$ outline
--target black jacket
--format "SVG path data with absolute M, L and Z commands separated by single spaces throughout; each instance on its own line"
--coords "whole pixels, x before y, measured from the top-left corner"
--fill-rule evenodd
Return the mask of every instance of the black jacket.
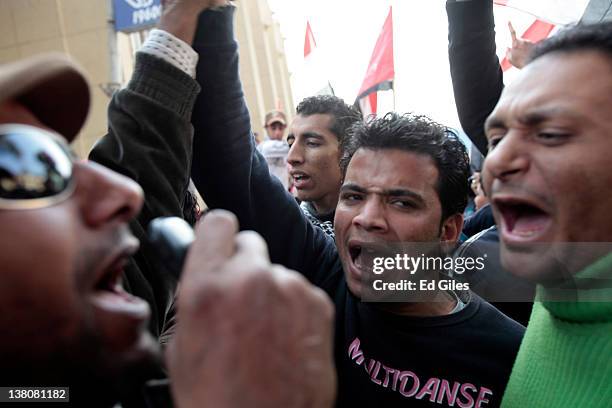
M 162 60 L 144 53 L 137 53 L 135 71 L 127 87 L 117 92 L 113 97 L 108 110 L 109 133 L 96 144 L 90 155 L 91 159 L 138 182 L 145 192 L 145 201 L 142 211 L 130 225 L 133 232 L 141 242 L 140 249 L 131 260 L 125 271 L 124 285 L 128 291 L 148 301 L 152 311 L 150 329 L 155 336 L 159 336 L 165 320 L 166 309 L 178 283 L 157 260 L 155 250 L 147 240 L 146 229 L 152 219 L 161 216 L 173 216 L 182 217 L 189 179 L 189 169 L 191 161 L 193 132 L 190 121 L 192 108 L 200 87 L 193 79 L 183 72 Z
M 117 92 L 113 97 L 108 110 L 109 133 L 96 144 L 90 155 L 91 159 L 138 182 L 145 192 L 144 206 L 137 218 L 130 223 L 131 230 L 140 241 L 140 249 L 130 260 L 125 272 L 123 283 L 127 291 L 146 300 L 151 308 L 150 330 L 156 338 L 160 335 L 168 317 L 167 312 L 177 285 L 177 279 L 165 269 L 156 256 L 156 250 L 147 239 L 147 226 L 152 219 L 161 216 L 173 216 L 182 217 L 189 180 L 189 171 L 191 163 L 193 130 L 190 122 L 194 101 L 201 88 L 194 79 L 165 61 L 144 53 L 137 53 L 135 71 L 127 87 Z M 157 387 L 147 387 L 124 396 L 122 400 L 124 407 L 171 406 L 167 384 Z M 161 365 L 149 376 L 159 378 L 165 376 Z M 152 405 L 145 404 L 145 397 Z

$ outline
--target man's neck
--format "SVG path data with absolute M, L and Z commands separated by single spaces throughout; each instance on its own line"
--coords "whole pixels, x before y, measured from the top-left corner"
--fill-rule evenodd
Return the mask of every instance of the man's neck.
M 314 208 L 318 215 L 322 215 L 332 213 L 335 209 L 337 205 L 338 200 L 338 196 L 333 196 L 327 197 L 327 196 L 319 200 L 310 202 L 313 208 Z

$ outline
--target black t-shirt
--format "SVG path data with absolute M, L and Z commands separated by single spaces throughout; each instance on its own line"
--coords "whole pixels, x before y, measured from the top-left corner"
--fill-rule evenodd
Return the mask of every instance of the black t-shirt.
M 525 328 L 504 315 L 491 305 L 472 293 L 466 293 L 468 302 L 464 309 L 450 315 L 435 317 L 410 317 L 395 315 L 377 308 L 376 304 L 362 302 L 350 293 L 341 270 L 335 270 L 336 289 L 327 288 L 335 303 L 336 315 L 335 359 L 339 382 L 337 407 L 406 407 L 499 407 Z

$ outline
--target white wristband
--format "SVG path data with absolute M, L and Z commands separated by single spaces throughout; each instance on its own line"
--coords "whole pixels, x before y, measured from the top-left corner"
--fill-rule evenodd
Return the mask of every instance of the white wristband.
M 196 74 L 196 68 L 199 56 L 190 45 L 179 39 L 173 35 L 163 30 L 157 29 L 153 29 L 149 34 L 140 51 L 153 55 L 164 60 L 194 78 Z

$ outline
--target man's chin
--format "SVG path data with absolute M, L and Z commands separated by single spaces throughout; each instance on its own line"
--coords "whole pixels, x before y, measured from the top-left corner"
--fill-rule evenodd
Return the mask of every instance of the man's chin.
M 157 373 L 162 365 L 160 347 L 151 334 L 147 332 L 143 332 L 139 339 L 131 348 L 119 353 L 111 351 L 106 352 L 106 359 L 102 356 L 106 361 L 101 364 L 102 371 L 107 373 L 108 379 L 115 379 L 124 378 L 118 383 L 132 382 L 133 378 L 137 381 L 144 380 L 155 377 Z
M 98 355 L 98 363 L 91 362 L 88 366 L 83 366 L 84 371 L 95 370 L 95 374 L 87 374 L 80 379 L 71 375 L 75 390 L 75 400 L 86 402 L 94 395 L 106 403 L 113 403 L 135 393 L 139 393 L 144 383 L 149 379 L 162 377 L 163 373 L 160 350 L 158 345 L 150 334 L 146 331 L 130 349 L 119 353 L 111 351 L 106 351 Z M 93 367 L 94 363 L 98 367 Z M 73 393 L 71 388 L 71 398 Z
M 17 357 L 3 360 L 3 372 L 0 376 L 0 381 L 7 386 L 54 386 L 69 387 L 70 400 L 74 406 L 102 407 L 112 406 L 124 396 L 140 390 L 145 381 L 152 378 L 161 378 L 163 374 L 159 346 L 149 332 L 144 332 L 128 350 L 120 351 L 105 349 L 100 339 L 94 336 L 76 336 L 80 341 L 44 354 Z
M 308 193 L 310 192 L 304 190 L 296 189 L 296 197 L 302 202 L 311 202 L 312 200 L 312 195 Z
M 500 251 L 501 262 L 504 269 L 517 277 L 526 281 L 538 284 L 544 284 L 547 282 L 559 281 L 567 278 L 568 272 L 563 263 L 559 257 L 557 252 L 552 245 L 535 245 L 520 248 L 512 246 L 508 246 L 501 244 Z
M 349 278 L 347 278 L 346 281 L 349 290 L 351 294 L 357 298 L 361 299 L 362 291 L 362 286 L 361 282 L 356 281 Z

